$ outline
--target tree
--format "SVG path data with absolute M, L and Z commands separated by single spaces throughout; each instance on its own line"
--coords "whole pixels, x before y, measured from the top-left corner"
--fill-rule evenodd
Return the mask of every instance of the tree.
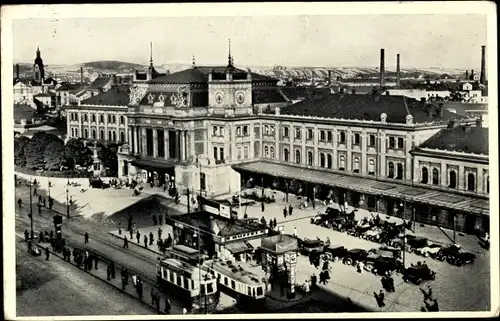
M 47 133 L 43 132 L 36 132 L 27 145 L 24 152 L 26 160 L 26 167 L 33 169 L 44 169 L 45 165 L 44 154 L 45 147 L 51 139 Z
M 118 150 L 117 146 L 106 146 L 102 144 L 98 144 L 97 147 L 98 148 L 97 153 L 98 157 L 103 165 L 105 167 L 109 168 L 110 172 L 113 173 L 117 173 L 118 169 L 118 165 L 117 154 Z
M 45 170 L 59 170 L 64 163 L 65 163 L 64 152 L 65 149 L 63 140 L 54 135 L 49 135 L 49 139 L 46 145 L 43 153 L 45 165 Z
M 93 154 L 91 150 L 85 146 L 83 139 L 80 138 L 78 139 L 73 138 L 68 141 L 65 146 L 64 151 L 64 157 L 66 161 L 67 166 L 73 169 L 77 165 L 87 167 L 92 164 L 92 158 Z
M 24 136 L 19 136 L 21 137 L 15 139 L 14 142 L 14 159 L 15 165 L 23 167 L 27 166 L 26 165 L 26 159 L 25 152 L 30 140 L 28 137 Z

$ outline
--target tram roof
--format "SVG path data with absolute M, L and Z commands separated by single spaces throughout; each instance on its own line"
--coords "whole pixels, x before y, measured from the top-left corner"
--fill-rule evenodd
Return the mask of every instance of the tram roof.
M 161 261 L 160 265 L 165 267 L 173 271 L 182 275 L 187 276 L 195 281 L 200 279 L 200 271 L 202 275 L 203 274 L 206 279 L 213 279 L 213 276 L 204 269 L 201 270 L 197 267 L 182 261 L 175 259 L 169 258 Z
M 234 279 L 245 284 L 253 286 L 263 284 L 262 280 L 265 276 L 263 271 L 259 268 L 253 267 L 243 262 L 238 262 L 235 264 L 228 265 L 227 262 L 219 259 L 213 260 L 208 260 L 204 262 L 204 266 L 205 266 Z

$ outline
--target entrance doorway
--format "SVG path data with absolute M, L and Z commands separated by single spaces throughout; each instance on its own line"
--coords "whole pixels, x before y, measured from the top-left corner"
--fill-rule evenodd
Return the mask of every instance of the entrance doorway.
M 466 233 L 471 233 L 475 232 L 476 228 L 476 216 L 468 214 L 465 214 L 465 224 L 464 229 Z

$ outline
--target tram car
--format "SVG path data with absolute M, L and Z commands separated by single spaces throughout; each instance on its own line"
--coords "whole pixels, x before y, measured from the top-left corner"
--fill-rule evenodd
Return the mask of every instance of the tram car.
M 173 258 L 168 258 L 159 261 L 157 265 L 157 277 L 159 285 L 179 294 L 179 298 L 189 301 L 193 307 L 197 306 L 206 310 L 216 305 L 217 279 L 205 269 L 201 269 L 186 262 Z
M 258 271 L 251 271 L 249 266 L 242 267 L 243 262 L 239 262 L 225 261 L 221 259 L 214 259 L 212 260 L 206 260 L 203 264 L 204 268 L 208 269 L 218 281 L 218 286 L 221 291 L 225 292 L 232 297 L 236 297 L 238 303 L 253 303 L 265 299 L 265 294 L 266 286 L 263 271 L 261 275 L 257 275 Z

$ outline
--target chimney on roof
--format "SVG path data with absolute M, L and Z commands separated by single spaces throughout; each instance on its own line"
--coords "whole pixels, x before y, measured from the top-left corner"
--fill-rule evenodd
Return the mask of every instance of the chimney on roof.
M 331 84 L 331 74 L 332 74 L 331 70 L 328 70 L 328 85 L 330 88 Z
M 470 80 L 474 80 L 474 69 L 471 69 L 471 71 Z
M 19 79 L 19 64 L 16 64 L 16 79 Z
M 398 52 L 397 57 L 396 65 L 397 63 L 396 70 L 396 87 L 399 88 L 400 88 L 400 55 Z
M 84 82 L 83 71 L 83 66 L 81 66 L 80 69 L 80 75 L 81 77 L 80 82 L 83 86 Z
M 386 50 L 382 49 L 380 51 L 380 87 L 384 87 L 385 85 L 385 51 Z
M 481 46 L 482 51 L 481 56 L 481 69 L 480 80 L 480 84 L 485 85 L 486 85 L 486 46 L 482 45 L 484 46 Z
M 467 69 L 465 72 L 465 79 L 468 80 L 469 80 L 469 76 L 468 71 Z

